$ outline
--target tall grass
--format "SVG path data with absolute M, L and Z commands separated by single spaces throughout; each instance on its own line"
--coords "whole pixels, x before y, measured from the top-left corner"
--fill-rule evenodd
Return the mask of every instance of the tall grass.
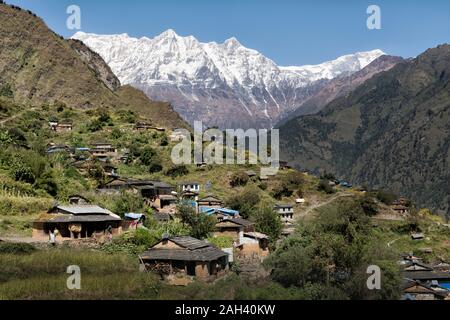
M 93 299 L 97 300 L 106 299 L 156 299 L 160 283 L 153 274 L 139 272 L 139 263 L 136 258 L 126 255 L 113 255 L 100 252 L 64 249 L 60 250 L 40 251 L 26 255 L 0 254 L 0 299 Z M 80 267 L 81 273 L 81 290 L 67 290 L 66 280 L 71 275 L 66 273 L 69 265 L 76 265 Z
M 48 198 L 26 197 L 22 197 L 14 196 L 10 195 L 0 194 L 0 215 L 6 216 L 27 215 L 35 215 L 40 213 L 45 212 L 51 207 L 55 200 Z

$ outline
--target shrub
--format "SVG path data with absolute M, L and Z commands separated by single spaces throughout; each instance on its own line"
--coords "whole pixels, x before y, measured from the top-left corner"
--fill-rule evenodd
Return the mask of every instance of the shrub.
M 122 137 L 122 133 L 120 129 L 116 128 L 114 128 L 111 133 L 111 138 L 115 140 L 120 139 Z
M 152 173 L 161 172 L 163 169 L 163 167 L 161 163 L 161 159 L 159 157 L 155 157 L 150 161 L 149 168 L 149 172 Z
M 255 226 L 256 230 L 263 233 L 268 235 L 273 244 L 280 236 L 283 228 L 283 225 L 279 216 L 272 208 L 272 207 L 266 204 L 266 205 L 260 207 L 256 214 L 254 216 Z
M 117 112 L 117 114 L 119 117 L 120 121 L 128 123 L 135 123 L 137 120 L 137 116 L 133 111 L 127 110 L 121 110 Z
M 33 252 L 37 249 L 32 245 L 27 243 L 21 243 L 1 242 L 0 240 L 0 254 L 28 254 Z
M 10 170 L 11 177 L 16 181 L 21 181 L 33 184 L 35 181 L 35 177 L 33 173 L 31 168 L 26 164 L 20 161 L 16 161 L 13 165 Z
M 161 139 L 160 146 L 167 146 L 169 143 L 167 135 L 164 134 Z
M 123 217 L 125 213 L 140 212 L 144 206 L 144 202 L 143 198 L 139 195 L 133 194 L 129 192 L 123 192 L 120 196 L 115 199 L 114 205 L 112 209 L 113 212 Z
M 251 187 L 247 187 L 241 192 L 235 195 L 230 197 L 226 202 L 227 206 L 234 210 L 239 211 L 241 216 L 246 219 L 252 215 L 261 199 L 261 191 L 257 188 Z
M 394 194 L 388 191 L 383 190 L 379 190 L 376 195 L 377 199 L 382 202 L 388 205 L 392 204 L 397 198 L 398 197 Z
M 210 243 L 214 245 L 219 248 L 229 248 L 233 246 L 233 238 L 229 236 L 221 236 L 217 237 L 210 237 L 206 240 Z
M 45 191 L 50 195 L 54 197 L 57 196 L 58 192 L 58 187 L 56 182 L 55 181 L 51 171 L 47 171 L 49 172 L 44 173 L 41 177 L 36 180 L 35 186 L 36 188 L 41 189 Z
M 369 216 L 373 216 L 377 214 L 378 212 L 378 208 L 376 203 L 372 197 L 366 194 L 366 195 L 363 196 L 360 201 L 360 204 L 364 212 Z
M 248 183 L 249 179 L 248 175 L 243 172 L 238 172 L 233 174 L 230 181 L 230 185 L 233 187 L 241 186 L 245 186 Z
M 187 224 L 191 229 L 191 236 L 195 238 L 202 239 L 206 238 L 213 231 L 215 227 L 216 221 L 215 217 L 206 215 L 206 214 L 197 212 L 194 207 L 187 203 L 180 203 L 177 209 L 183 223 Z
M 108 111 L 106 110 L 100 110 L 99 112 L 98 121 L 100 121 L 102 123 L 107 124 L 111 123 L 112 119 L 111 118 Z
M 331 194 L 335 192 L 334 188 L 330 185 L 328 180 L 322 180 L 319 182 L 318 189 L 318 190 L 326 193 L 327 194 Z
M 140 155 L 140 160 L 143 165 L 148 166 L 151 164 L 152 160 L 155 156 L 157 154 L 155 150 L 154 149 L 150 147 L 147 147 L 143 149 Z
M 276 199 L 279 200 L 283 197 L 288 197 L 292 196 L 293 192 L 285 183 L 281 182 L 282 183 L 279 183 L 273 188 L 271 192 L 271 196 Z
M 14 98 L 14 96 L 13 92 L 11 88 L 11 85 L 7 83 L 8 84 L 3 85 L 0 89 L 0 96 L 3 96 L 9 98 Z
M 166 171 L 166 174 L 171 177 L 174 178 L 181 176 L 187 175 L 189 172 L 188 168 L 184 165 L 176 165 Z
M 86 127 L 89 132 L 94 132 L 101 131 L 103 128 L 103 124 L 100 120 L 96 119 L 95 119 L 91 121 L 87 124 L 87 127 Z

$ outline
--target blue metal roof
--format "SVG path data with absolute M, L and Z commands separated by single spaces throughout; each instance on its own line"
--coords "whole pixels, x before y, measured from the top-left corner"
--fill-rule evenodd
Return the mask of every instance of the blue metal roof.
M 239 215 L 239 211 L 234 210 L 225 208 L 224 208 L 217 209 L 218 212 L 224 214 L 233 216 L 238 215 Z
M 127 213 L 123 216 L 125 216 L 125 218 L 130 218 L 128 219 L 136 220 L 141 219 L 144 215 L 145 214 L 133 213 Z
M 200 213 L 204 213 L 208 215 L 210 215 L 214 214 L 216 210 L 213 208 L 201 206 L 200 208 L 199 206 L 199 211 Z

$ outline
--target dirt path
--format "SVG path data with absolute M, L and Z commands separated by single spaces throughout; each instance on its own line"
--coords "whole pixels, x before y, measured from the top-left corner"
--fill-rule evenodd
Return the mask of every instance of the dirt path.
M 305 217 L 309 215 L 312 211 L 316 209 L 327 205 L 331 203 L 340 198 L 353 196 L 353 194 L 345 193 L 341 192 L 334 195 L 329 199 L 326 201 L 309 207 L 304 211 L 299 214 L 298 217 Z
M 27 109 L 20 112 L 8 118 L 1 120 L 0 121 L 0 126 L 2 126 L 6 123 L 15 119 L 20 116 L 26 112 L 30 111 L 34 111 L 36 108 L 37 107 L 32 107 L 34 108 Z
M 0 237 L 0 241 L 10 242 L 19 243 L 30 243 L 28 244 L 43 242 L 48 242 L 46 241 L 41 241 L 34 239 L 30 237 Z

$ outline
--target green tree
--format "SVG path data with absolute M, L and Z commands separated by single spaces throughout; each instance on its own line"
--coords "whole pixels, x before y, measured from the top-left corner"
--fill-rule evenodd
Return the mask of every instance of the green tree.
M 263 233 L 268 235 L 273 244 L 279 238 L 283 228 L 282 222 L 279 216 L 273 209 L 270 205 L 264 204 L 260 208 L 254 216 L 255 226 L 256 230 Z
M 239 211 L 241 216 L 246 219 L 252 216 L 255 211 L 257 206 L 261 199 L 261 193 L 259 189 L 251 186 L 245 188 L 242 192 L 236 194 L 227 199 L 226 205 L 232 209 Z
M 125 213 L 137 213 L 142 211 L 144 207 L 144 200 L 140 195 L 129 192 L 122 192 L 119 197 L 115 198 L 114 204 L 112 210 L 114 213 L 124 217 Z
M 198 239 L 202 239 L 207 238 L 214 229 L 217 221 L 215 217 L 202 213 L 198 213 L 193 206 L 185 202 L 183 202 L 178 205 L 177 210 L 182 222 L 186 224 L 190 227 L 191 231 L 191 236 Z
M 152 163 L 152 159 L 156 156 L 157 153 L 153 148 L 149 147 L 145 147 L 142 151 L 140 155 L 140 160 L 143 165 L 148 166 Z

